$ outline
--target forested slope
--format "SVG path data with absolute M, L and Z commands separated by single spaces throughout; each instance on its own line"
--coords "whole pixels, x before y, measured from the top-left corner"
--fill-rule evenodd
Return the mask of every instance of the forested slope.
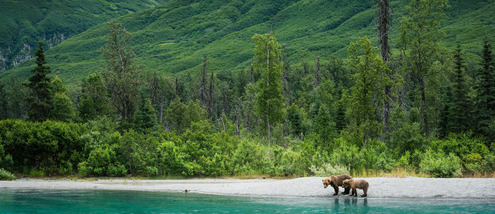
M 40 0 L 25 0 L 21 1 L 5 0 L 0 0 L 0 33 L 2 36 L 0 39 L 0 71 L 13 68 L 23 62 L 33 57 L 39 40 L 45 41 L 47 47 L 52 47 L 57 45 L 64 40 L 83 32 L 93 26 L 111 19 L 130 13 L 144 9 L 150 8 L 168 1 L 168 0 L 111 1 L 97 0 L 58 0 L 54 1 Z
M 247 69 L 252 58 L 253 45 L 250 38 L 256 33 L 266 33 L 272 28 L 280 43 L 286 46 L 288 59 L 294 64 L 299 64 L 304 61 L 314 61 L 318 55 L 325 62 L 332 56 L 346 58 L 348 44 L 365 35 L 372 37 L 376 34 L 374 20 L 376 8 L 371 1 L 354 0 L 348 1 L 328 1 L 324 0 L 308 1 L 178 1 L 174 0 L 157 7 L 116 18 L 134 37 L 132 41 L 139 63 L 151 71 L 172 74 L 184 71 L 199 72 L 201 61 L 205 55 L 210 59 L 210 68 L 216 71 Z M 494 17 L 491 12 L 495 6 L 494 0 L 478 0 L 474 1 L 457 0 L 449 2 L 451 6 L 445 11 L 447 16 L 441 25 L 447 36 L 443 41 L 445 55 L 451 53 L 459 40 L 471 60 L 479 60 L 479 48 L 484 36 L 493 37 L 495 30 Z M 101 49 L 105 41 L 104 36 L 107 31 L 106 25 L 101 24 L 64 42 L 46 53 L 56 75 L 68 82 L 80 80 L 89 73 L 101 70 Z M 407 1 L 402 0 L 391 1 L 394 13 L 390 44 L 396 56 L 398 55 L 397 45 L 399 38 L 397 30 L 399 17 L 403 17 Z M 32 63 L 26 63 L 19 68 L 3 73 L 0 77 L 13 75 L 26 77 Z M 468 61 L 469 67 L 473 63 Z

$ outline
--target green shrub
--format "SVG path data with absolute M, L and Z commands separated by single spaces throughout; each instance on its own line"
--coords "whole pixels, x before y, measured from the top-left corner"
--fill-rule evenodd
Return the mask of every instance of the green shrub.
M 107 174 L 108 175 L 112 177 L 121 177 L 126 175 L 127 174 L 127 170 L 125 166 L 124 165 L 117 162 L 109 166 L 108 165 Z
M 423 155 L 420 165 L 420 169 L 424 172 L 434 177 L 452 177 L 461 175 L 462 165 L 461 167 L 460 158 L 455 155 L 451 153 L 447 156 L 442 152 L 435 152 L 430 149 Z
M 91 175 L 93 172 L 93 167 L 89 166 L 89 164 L 85 161 L 82 162 L 78 164 L 78 169 L 79 175 L 85 177 Z
M 471 173 L 473 174 L 477 172 L 482 172 L 484 167 L 483 166 L 482 158 L 480 154 L 476 153 L 471 153 L 471 154 L 464 156 L 463 159 L 464 166 L 467 173 Z
M 391 158 L 386 155 L 387 154 L 383 152 L 379 154 L 375 162 L 373 164 L 371 169 L 378 170 L 390 171 L 394 166 L 395 161 Z
M 38 170 L 31 170 L 29 174 L 29 177 L 36 177 L 34 178 L 44 177 L 45 175 L 44 171 Z
M 145 175 L 150 176 L 157 176 L 158 174 L 158 169 L 156 167 L 148 166 L 147 165 Z
M 2 168 L 0 168 L 0 180 L 15 180 L 16 178 L 13 174 L 7 171 Z
M 397 164 L 398 166 L 403 168 L 406 169 L 410 169 L 411 167 L 410 161 L 411 157 L 410 151 L 406 151 L 404 155 L 401 156 L 397 162 Z
M 327 177 L 331 175 L 348 174 L 350 174 L 350 171 L 348 167 L 342 165 L 336 164 L 324 163 L 321 167 L 317 167 L 313 165 L 308 169 L 316 176 L 321 177 Z
M 488 172 L 492 172 L 495 171 L 495 155 L 493 151 L 492 152 L 485 156 L 484 165 L 483 163 L 484 168 L 483 170 Z

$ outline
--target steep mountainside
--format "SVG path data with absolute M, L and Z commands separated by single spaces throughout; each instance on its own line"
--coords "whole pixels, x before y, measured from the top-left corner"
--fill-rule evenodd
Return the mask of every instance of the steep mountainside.
M 95 25 L 106 21 L 113 18 L 144 9 L 150 8 L 168 1 L 169 0 L 140 0 L 136 1 L 96 0 L 24 0 L 20 1 L 16 0 L 0 0 L 0 33 L 3 37 L 0 37 L 0 71 L 12 68 L 33 57 L 38 40 L 43 40 L 47 43 L 47 47 L 52 47 L 57 45 L 64 40 L 82 32 Z
M 254 45 L 250 38 L 256 33 L 266 33 L 272 28 L 279 43 L 287 46 L 287 57 L 294 65 L 306 61 L 314 61 L 317 55 L 323 60 L 327 60 L 332 56 L 347 57 L 348 44 L 366 35 L 376 41 L 374 20 L 376 8 L 371 0 L 351 0 L 347 1 L 329 0 L 278 0 L 272 1 L 242 0 L 232 1 L 210 0 L 198 1 L 172 0 L 167 3 L 153 8 L 122 16 L 116 19 L 134 36 L 132 40 L 134 49 L 138 58 L 138 64 L 144 65 L 150 70 L 170 74 L 187 71 L 199 72 L 203 56 L 209 56 L 209 69 L 213 71 L 247 69 L 252 58 Z M 447 16 L 442 23 L 442 27 L 446 34 L 443 44 L 447 48 L 444 53 L 449 54 L 459 40 L 467 54 L 469 64 L 477 63 L 482 46 L 483 37 L 495 38 L 495 0 L 451 0 L 446 11 Z M 104 36 L 108 30 L 106 24 L 100 24 L 78 35 L 64 41 L 47 52 L 48 62 L 55 74 L 69 82 L 79 81 L 89 73 L 101 70 L 102 64 L 101 49 L 105 43 Z M 398 20 L 405 12 L 405 7 L 409 1 L 405 0 L 392 0 L 395 19 L 391 39 L 392 49 L 397 43 L 398 37 L 397 32 Z M 0 73 L 0 78 L 13 75 L 23 77 L 28 76 L 32 63 L 26 62 L 18 68 Z

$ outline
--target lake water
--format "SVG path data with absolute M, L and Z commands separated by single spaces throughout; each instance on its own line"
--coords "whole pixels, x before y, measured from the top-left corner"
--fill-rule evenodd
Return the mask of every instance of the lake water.
M 495 200 L 473 199 L 433 199 L 405 198 L 401 199 L 371 198 L 352 198 L 347 196 L 333 197 L 270 197 L 224 196 L 187 193 L 147 192 L 135 191 L 83 190 L 25 190 L 3 189 L 0 193 L 0 213 L 330 213 L 459 213 L 495 213 Z

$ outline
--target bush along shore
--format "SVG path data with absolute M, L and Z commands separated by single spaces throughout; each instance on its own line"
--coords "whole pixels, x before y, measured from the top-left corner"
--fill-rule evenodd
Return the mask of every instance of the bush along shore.
M 117 130 L 117 124 L 106 118 L 85 123 L 70 123 L 53 121 L 35 122 L 16 120 L 0 120 L 0 169 L 1 179 L 13 179 L 8 171 L 20 175 L 37 177 L 41 176 L 76 175 L 84 177 L 89 176 L 182 176 L 186 177 L 251 176 L 261 175 L 270 176 L 327 176 L 331 174 L 349 173 L 357 176 L 382 172 L 392 172 L 398 167 L 405 169 L 412 173 L 420 173 L 434 177 L 452 177 L 488 174 L 493 175 L 495 164 L 495 155 L 492 149 L 487 148 L 481 139 L 473 139 L 467 135 L 453 135 L 444 140 L 425 140 L 423 149 L 415 149 L 397 157 L 397 150 L 388 149 L 385 143 L 378 141 L 373 141 L 364 148 L 360 148 L 349 142 L 348 136 L 340 136 L 326 145 L 319 145 L 310 136 L 302 140 L 292 140 L 284 146 L 272 144 L 255 137 L 240 137 L 231 135 L 227 132 L 216 132 L 207 120 L 192 123 L 188 129 L 180 135 L 165 131 L 158 127 L 139 132 L 132 130 Z

